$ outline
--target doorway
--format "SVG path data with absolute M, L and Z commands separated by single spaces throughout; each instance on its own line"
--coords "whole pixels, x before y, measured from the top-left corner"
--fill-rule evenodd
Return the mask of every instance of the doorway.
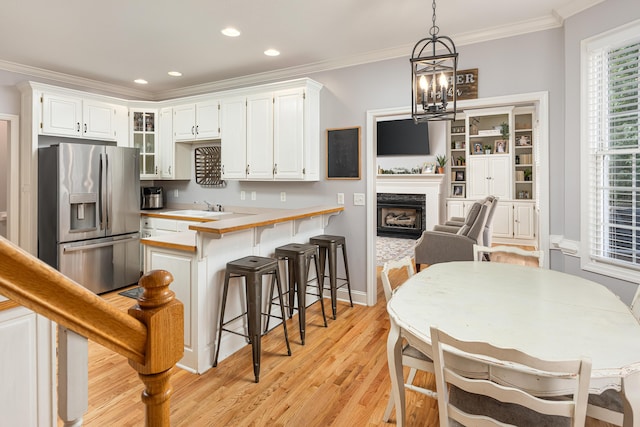
M 0 114 L 0 236 L 17 243 L 18 242 L 19 178 L 19 117 L 14 115 Z
M 539 161 L 537 172 L 538 179 L 537 210 L 538 226 L 537 235 L 539 247 L 546 255 L 548 260 L 549 242 L 549 109 L 548 92 L 532 92 L 534 93 L 521 94 L 461 101 L 457 104 L 460 109 L 497 107 L 507 105 L 533 105 L 537 110 L 539 143 Z M 376 244 L 377 210 L 376 204 L 370 203 L 366 213 L 366 241 L 367 305 L 375 305 L 377 299 L 376 261 Z M 394 108 L 366 111 L 366 147 L 376 147 L 375 134 L 375 126 L 378 119 L 383 117 L 410 113 L 411 109 L 410 106 L 402 108 Z M 366 162 L 368 166 L 366 170 L 367 200 L 376 200 L 376 178 L 377 172 L 376 149 L 369 149 L 366 153 Z

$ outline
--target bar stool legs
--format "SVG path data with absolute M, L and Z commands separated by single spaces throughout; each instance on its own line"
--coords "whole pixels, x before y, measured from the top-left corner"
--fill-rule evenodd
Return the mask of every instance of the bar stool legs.
M 320 269 L 324 278 L 326 262 L 328 258 L 329 276 L 329 288 L 331 296 L 333 319 L 336 319 L 337 309 L 337 290 L 343 286 L 347 286 L 350 305 L 353 308 L 353 303 L 352 298 L 346 246 L 346 242 L 344 236 L 326 235 L 319 235 L 311 238 L 310 243 L 318 246 L 320 255 Z M 343 261 L 345 272 L 345 278 L 337 277 L 337 248 L 341 247 Z M 338 286 L 338 281 L 343 282 Z
M 322 276 L 318 260 L 318 251 L 317 246 L 308 244 L 301 244 L 293 243 L 276 248 L 275 255 L 278 260 L 284 260 L 287 264 L 289 275 L 287 292 L 289 297 L 289 316 L 291 319 L 294 308 L 294 301 L 297 296 L 300 336 L 302 345 L 305 345 L 306 327 L 306 303 L 308 275 L 312 258 L 313 259 L 316 271 L 318 293 L 313 295 L 318 295 L 323 317 L 324 326 L 327 327 L 327 324 L 322 295 Z
M 250 256 L 227 263 L 222 298 L 222 304 L 219 323 L 217 345 L 213 367 L 217 366 L 222 333 L 223 329 L 228 332 L 247 337 L 252 345 L 252 354 L 255 383 L 259 382 L 261 349 L 262 283 L 262 275 L 271 275 L 271 293 L 275 285 L 278 293 L 278 298 L 282 313 L 284 313 L 284 306 L 281 289 L 281 281 L 277 261 L 273 259 L 254 256 Z M 224 322 L 224 317 L 228 293 L 229 279 L 235 277 L 244 277 L 247 300 L 247 323 L 248 335 L 241 334 L 235 331 L 224 328 L 225 325 L 243 316 L 246 313 Z M 288 355 L 291 355 L 286 324 L 283 318 L 282 322 Z M 271 300 L 267 316 L 270 316 Z

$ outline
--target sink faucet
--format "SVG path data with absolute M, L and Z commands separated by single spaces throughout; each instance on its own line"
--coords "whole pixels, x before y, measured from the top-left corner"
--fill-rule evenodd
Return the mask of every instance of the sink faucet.
M 221 204 L 215 204 L 215 205 L 205 200 L 202 201 L 207 205 L 207 210 L 210 211 L 215 211 L 222 212 L 223 210 L 223 208 Z

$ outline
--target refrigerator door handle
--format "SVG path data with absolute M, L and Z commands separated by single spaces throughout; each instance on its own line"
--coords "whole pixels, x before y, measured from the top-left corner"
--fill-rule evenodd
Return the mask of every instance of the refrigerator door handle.
M 99 176 L 99 193 L 100 191 L 99 200 L 99 214 L 100 230 L 104 230 L 106 227 L 106 210 L 107 208 L 105 200 L 106 186 L 106 159 L 102 156 L 107 156 L 100 153 Z
M 111 180 L 111 174 L 108 154 L 105 153 L 105 180 L 106 198 L 105 196 L 106 208 L 105 210 L 106 214 L 106 226 L 107 230 L 111 229 L 111 217 L 112 211 L 111 213 L 112 205 L 112 189 L 110 184 Z
M 138 235 L 133 236 L 124 239 L 112 240 L 105 242 L 98 243 L 94 244 L 81 245 L 71 246 L 63 246 L 63 252 L 66 253 L 89 250 L 98 248 L 111 246 L 122 243 L 127 243 L 133 240 L 139 239 Z

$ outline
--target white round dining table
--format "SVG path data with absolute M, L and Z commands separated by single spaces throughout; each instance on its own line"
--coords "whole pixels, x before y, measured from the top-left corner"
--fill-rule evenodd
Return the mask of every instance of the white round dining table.
M 387 306 L 391 324 L 387 345 L 388 359 L 398 427 L 404 425 L 405 415 L 404 387 L 401 351 L 403 338 L 427 355 L 432 356 L 430 333 L 430 327 L 435 326 L 462 340 L 488 342 L 500 347 L 515 348 L 539 358 L 552 360 L 588 357 L 592 363 L 590 393 L 601 393 L 608 389 L 622 390 L 625 404 L 625 425 L 640 426 L 640 324 L 626 304 L 604 286 L 586 279 L 553 270 L 494 262 L 471 262 L 437 263 L 413 276 L 396 289 Z

